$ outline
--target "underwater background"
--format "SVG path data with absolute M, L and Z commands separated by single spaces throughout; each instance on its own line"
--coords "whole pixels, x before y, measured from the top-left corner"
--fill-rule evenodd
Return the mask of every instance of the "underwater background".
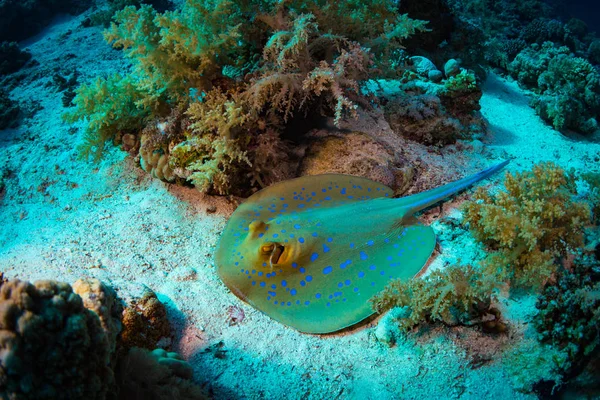
M 600 398 L 600 44 L 600 4 L 591 1 L 393 0 L 86 0 L 0 0 L 0 399 L 595 399 Z M 447 198 L 435 189 L 474 175 L 466 190 Z M 305 258 L 291 251 L 297 243 L 313 246 Z M 408 215 L 393 213 L 392 204 L 410 204 Z M 444 200 L 432 204 L 416 201 L 433 194 Z

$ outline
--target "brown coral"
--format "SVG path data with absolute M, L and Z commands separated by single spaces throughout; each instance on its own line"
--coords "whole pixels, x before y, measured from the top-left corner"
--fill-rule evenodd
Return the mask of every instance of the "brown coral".
M 133 302 L 133 304 L 125 309 L 122 316 L 123 330 L 120 337 L 120 342 L 125 348 L 138 347 L 149 349 L 154 349 L 159 346 L 159 342 L 164 345 L 169 343 L 161 342 L 166 339 L 170 342 L 171 331 L 165 307 L 157 298 L 155 293 L 148 288 L 144 293 L 141 298 Z
M 97 315 L 92 311 L 85 308 L 81 298 L 73 292 L 69 284 L 50 281 L 39 281 L 34 284 L 17 280 L 2 284 L 0 291 L 0 394 L 2 398 L 29 399 L 104 399 L 113 386 L 114 380 L 109 364 L 110 360 L 110 348 L 106 334 Z
M 119 399 L 128 400 L 182 400 L 209 399 L 208 395 L 201 390 L 192 380 L 193 371 L 190 365 L 181 359 L 177 353 L 172 353 L 159 349 L 152 351 L 134 347 L 120 360 L 115 373 L 117 382 L 120 388 Z

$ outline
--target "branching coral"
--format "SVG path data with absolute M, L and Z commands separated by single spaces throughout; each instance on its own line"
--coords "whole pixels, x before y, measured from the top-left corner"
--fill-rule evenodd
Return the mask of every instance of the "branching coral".
M 492 194 L 481 188 L 476 191 L 473 201 L 466 202 L 464 206 L 464 220 L 476 238 L 489 246 L 493 251 L 483 263 L 487 273 L 501 280 L 509 280 L 519 285 L 530 287 L 541 287 L 556 269 L 556 259 L 583 245 L 583 228 L 590 219 L 590 209 L 586 203 L 573 201 L 573 197 L 576 193 L 573 176 L 552 163 L 542 163 L 535 166 L 532 171 L 512 174 L 507 173 L 504 184 L 507 190 Z
M 422 279 L 414 279 L 407 281 L 397 280 L 392 282 L 380 293 L 371 299 L 374 309 L 379 313 L 395 307 L 405 308 L 397 322 L 401 330 L 406 331 L 418 324 L 427 321 L 442 321 L 450 325 L 463 324 L 470 325 L 481 324 L 485 329 L 496 330 L 503 330 L 505 326 L 500 319 L 500 313 L 490 305 L 495 296 L 496 282 L 472 266 L 454 266 L 435 271 Z

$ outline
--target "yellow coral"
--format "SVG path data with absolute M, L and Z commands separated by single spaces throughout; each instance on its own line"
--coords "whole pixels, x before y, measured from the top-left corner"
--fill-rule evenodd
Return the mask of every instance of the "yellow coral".
M 540 287 L 556 269 L 555 259 L 583 246 L 584 241 L 583 228 L 590 220 L 591 215 L 589 206 L 582 202 L 574 202 L 573 197 L 576 193 L 573 176 L 564 172 L 560 167 L 552 163 L 542 163 L 535 166 L 532 171 L 512 174 L 506 173 L 505 184 L 506 190 L 495 194 L 488 193 L 483 188 L 475 192 L 474 201 L 467 201 L 464 206 L 464 220 L 476 238 L 489 245 L 494 252 L 483 264 L 489 273 L 498 275 L 499 279 L 508 279 L 517 284 L 532 287 Z
M 400 329 L 407 330 L 424 321 L 442 321 L 450 325 L 461 324 L 474 324 L 483 322 L 482 316 L 488 314 L 497 317 L 491 306 L 497 286 L 496 281 L 485 275 L 479 270 L 471 266 L 454 266 L 435 271 L 423 279 L 413 279 L 408 281 L 398 280 L 392 282 L 380 293 L 371 299 L 373 307 L 379 313 L 394 307 L 406 307 L 408 312 L 398 322 Z

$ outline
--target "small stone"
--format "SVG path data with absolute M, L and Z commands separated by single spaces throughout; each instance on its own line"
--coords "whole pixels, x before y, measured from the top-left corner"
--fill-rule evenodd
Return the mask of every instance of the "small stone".
M 484 144 L 479 140 L 474 140 L 470 143 L 473 149 L 473 152 L 478 153 L 482 153 L 484 149 Z
M 206 208 L 206 212 L 210 214 L 215 213 L 217 211 L 217 207 L 215 205 L 211 205 Z

